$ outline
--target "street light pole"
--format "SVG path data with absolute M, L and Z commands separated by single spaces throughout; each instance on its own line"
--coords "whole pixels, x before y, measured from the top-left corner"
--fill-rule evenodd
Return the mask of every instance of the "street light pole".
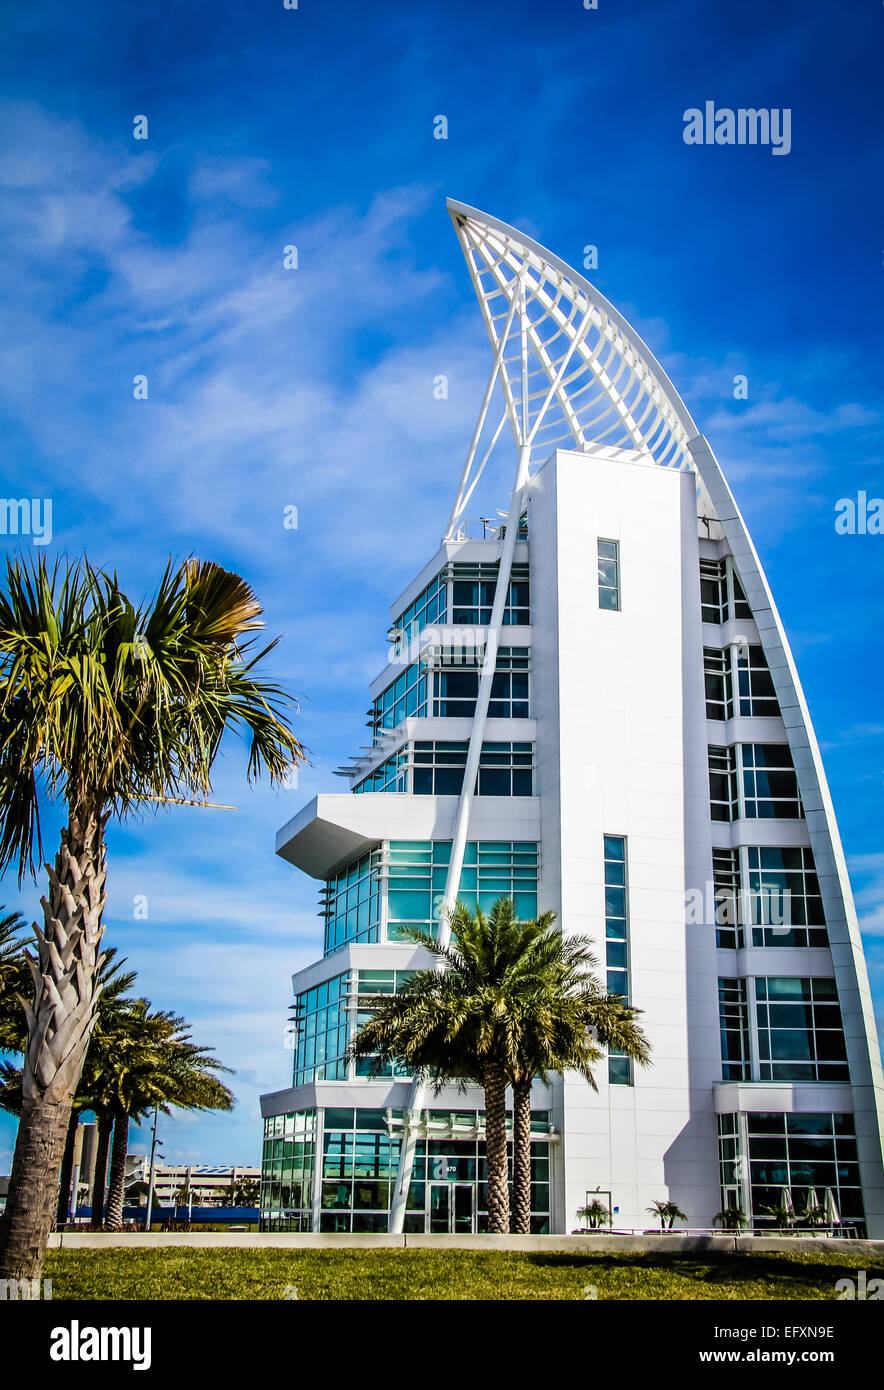
M 150 1155 L 150 1169 L 145 1222 L 144 1230 L 149 1232 L 151 1223 L 154 1189 L 155 1154 L 157 1146 L 158 1107 L 155 1107 L 154 1120 L 152 1128 L 152 1139 Z

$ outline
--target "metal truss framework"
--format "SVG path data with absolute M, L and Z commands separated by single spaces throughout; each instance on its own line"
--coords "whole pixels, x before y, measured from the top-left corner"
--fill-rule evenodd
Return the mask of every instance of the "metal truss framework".
M 522 233 L 472 208 L 449 200 L 447 206 L 466 260 L 494 353 L 494 361 L 444 539 L 456 539 L 463 515 L 507 420 L 519 451 L 527 446 L 547 457 L 556 446 L 579 450 L 600 444 L 635 450 L 662 466 L 685 470 L 693 466 L 687 444 L 699 433 L 687 409 L 655 357 L 617 310 L 583 277 Z M 504 410 L 481 461 L 475 462 L 496 383 L 501 384 Z

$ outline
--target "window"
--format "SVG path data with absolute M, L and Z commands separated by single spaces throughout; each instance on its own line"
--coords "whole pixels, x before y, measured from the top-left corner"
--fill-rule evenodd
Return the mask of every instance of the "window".
M 727 582 L 726 561 L 700 559 L 701 608 L 702 622 L 720 624 L 728 620 L 729 614 L 729 604 Z
M 735 849 L 712 849 L 716 934 L 716 945 L 723 949 L 737 949 L 744 945 L 741 908 L 742 902 L 739 851 Z
M 402 1110 L 325 1109 L 321 1201 L 321 1231 L 386 1231 L 389 1206 L 398 1169 Z M 468 1184 L 473 1190 L 465 1211 L 473 1210 L 478 1231 L 487 1230 L 487 1194 L 485 1164 L 484 1112 L 478 1111 L 425 1111 L 427 1133 L 418 1137 L 406 1206 L 405 1232 L 423 1232 L 441 1189 L 452 1184 Z M 549 1116 L 541 1111 L 532 1117 L 531 1156 L 531 1232 L 543 1233 L 549 1230 Z M 386 1121 L 388 1113 L 394 1127 L 389 1135 Z M 445 1199 L 441 1205 L 446 1214 L 449 1208 Z
M 749 1016 L 745 978 L 725 978 L 718 981 L 722 1067 L 722 1080 L 751 1080 L 751 1068 L 749 1038 Z
M 620 581 L 619 542 L 615 540 L 598 539 L 598 568 L 599 608 L 613 610 L 620 610 Z
M 735 747 L 710 746 L 708 752 L 710 793 L 710 813 L 713 821 L 730 821 L 736 818 L 738 810 Z
M 447 583 L 445 571 L 441 571 L 431 582 L 396 619 L 390 633 L 396 655 L 406 649 L 410 643 L 426 627 L 446 623 L 447 601 Z
M 320 1230 L 324 1232 L 386 1231 L 391 1194 L 399 1162 L 399 1140 L 386 1133 L 385 1112 L 378 1110 L 326 1109 L 324 1123 Z
M 707 719 L 723 721 L 732 718 L 733 710 L 732 679 L 730 665 L 729 650 L 704 647 L 704 670 Z
M 748 867 L 748 880 L 753 946 L 792 946 L 796 947 L 827 946 L 828 940 L 820 888 L 812 852 L 809 848 L 782 848 L 748 847 L 746 851 Z
M 308 1231 L 312 1229 L 312 1215 L 315 1160 L 316 1116 L 314 1109 L 283 1114 L 265 1118 L 260 1201 L 262 1230 L 270 1228 L 293 1231 Z
M 781 713 L 763 648 L 759 643 L 741 646 L 734 646 L 723 649 L 704 647 L 704 670 L 706 694 L 706 715 L 708 719 L 729 720 L 736 714 L 742 717 L 775 717 Z M 738 696 L 734 700 L 735 685 Z
M 532 796 L 533 745 L 529 743 L 489 743 L 482 744 L 476 794 L 482 796 Z M 468 743 L 416 741 L 414 745 L 412 787 L 414 794 L 459 795 L 462 789 L 468 750 Z
M 700 559 L 701 615 L 703 622 L 719 625 L 727 621 L 732 616 L 738 620 L 752 620 L 753 615 L 732 561 L 728 556 L 716 560 Z
M 787 744 L 743 744 L 709 747 L 710 814 L 713 821 L 731 821 L 739 818 L 760 819 L 801 819 L 804 814 L 790 750 Z
M 760 644 L 751 644 L 741 648 L 735 647 L 738 689 L 739 694 L 737 708 L 739 715 L 746 717 L 771 717 L 780 715 L 780 710 L 773 683 L 763 648 Z
M 732 562 L 730 567 L 730 574 L 734 604 L 734 617 L 738 620 L 752 620 L 753 616 L 751 608 L 747 600 L 742 586 Z
M 832 1193 L 842 1221 L 864 1227 L 864 1213 L 853 1114 L 750 1112 L 744 1118 L 746 1137 L 741 1139 L 741 1117 L 735 1113 L 719 1115 L 719 1146 L 722 1192 L 730 1195 L 744 1186 L 747 1169 L 751 1218 L 754 1225 L 772 1221 L 764 1209 L 780 1206 L 784 1187 L 789 1188 L 796 1213 L 804 1212 L 811 1189 L 816 1192 L 817 1200 L 823 1203 L 827 1189 Z M 723 1207 L 733 1202 L 723 1201 Z
M 420 662 L 414 662 L 391 683 L 374 702 L 369 717 L 370 726 L 375 730 L 397 728 L 406 718 L 425 715 L 427 702 L 427 677 L 425 669 Z
M 360 970 L 353 972 L 352 1003 L 362 1005 L 373 996 L 397 993 L 414 972 L 410 970 Z M 389 1062 L 378 1068 L 376 1057 L 366 1056 L 355 1058 L 355 1076 L 360 1077 L 400 1077 L 412 1075 L 410 1069 Z M 363 1007 L 356 1009 L 355 1022 L 356 1030 L 371 1018 L 370 1009 Z
M 315 1080 L 345 1080 L 347 1076 L 346 1052 L 348 1041 L 347 997 L 349 974 L 344 973 L 297 996 L 293 1016 L 296 1033 L 296 1045 L 292 1085 L 297 1086 Z
M 380 892 L 380 853 L 376 850 L 363 856 L 328 880 L 322 894 L 321 914 L 325 921 L 325 954 L 329 954 L 350 941 L 378 942 L 381 915 Z
M 400 940 L 404 927 L 416 927 L 435 935 L 444 892 L 451 849 L 450 841 L 414 842 L 390 841 L 387 901 L 387 940 Z M 513 899 L 519 920 L 530 920 L 537 916 L 538 854 L 536 842 L 474 842 L 466 845 L 458 899 L 474 913 L 477 906 L 487 913 L 501 896 Z
M 453 580 L 452 622 L 456 625 L 485 626 L 490 622 L 499 565 L 456 565 L 452 566 Z M 504 625 L 528 625 L 530 621 L 530 596 L 528 567 L 513 565 L 503 620 Z
M 489 707 L 489 718 L 529 718 L 529 675 L 530 659 L 527 649 L 502 648 L 498 651 Z M 472 717 L 475 711 L 480 675 L 474 657 L 462 665 L 438 669 L 433 672 L 433 715 L 439 717 Z
M 604 854 L 607 991 L 629 998 L 628 970 L 628 917 L 626 851 L 625 837 L 604 836 Z M 632 1060 L 621 1053 L 609 1052 L 608 1063 L 609 1084 L 632 1085 Z
M 796 775 L 789 746 L 785 744 L 747 744 L 738 746 L 742 768 L 743 815 L 747 818 L 779 818 L 793 819 L 804 817 Z
M 407 789 L 407 775 L 408 759 L 407 750 L 402 750 L 381 764 L 353 788 L 354 794 L 378 792 L 404 793 Z
M 756 1010 L 759 1047 L 759 1079 L 763 1081 L 848 1081 L 849 1077 L 841 1014 L 835 982 L 829 978 L 768 977 L 755 979 Z

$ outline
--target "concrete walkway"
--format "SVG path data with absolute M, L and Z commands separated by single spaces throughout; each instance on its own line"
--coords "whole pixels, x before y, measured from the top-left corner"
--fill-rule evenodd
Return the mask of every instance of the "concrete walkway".
M 49 1248 L 71 1250 L 123 1247 L 134 1249 L 173 1247 L 200 1249 L 227 1248 L 282 1249 L 447 1249 L 512 1251 L 538 1254 L 649 1253 L 718 1254 L 787 1252 L 834 1253 L 861 1258 L 884 1257 L 884 1241 L 817 1237 L 760 1237 L 733 1235 L 698 1236 L 671 1234 L 634 1236 L 605 1234 L 589 1235 L 410 1235 L 255 1232 L 67 1232 L 50 1235 Z

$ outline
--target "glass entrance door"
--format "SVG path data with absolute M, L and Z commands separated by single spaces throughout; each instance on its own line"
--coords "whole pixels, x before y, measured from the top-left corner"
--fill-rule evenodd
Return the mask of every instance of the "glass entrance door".
M 429 1188 L 429 1200 L 427 1210 L 426 1231 L 435 1234 L 458 1234 L 473 1233 L 475 1225 L 475 1185 L 471 1183 L 430 1183 Z
M 473 1184 L 454 1184 L 453 1189 L 452 1229 L 453 1233 L 472 1233 L 474 1229 L 474 1206 L 475 1188 Z
M 450 1225 L 451 1203 L 450 1199 L 451 1189 L 449 1183 L 435 1183 L 429 1185 L 429 1199 L 427 1213 L 427 1232 L 435 1234 L 449 1233 Z

